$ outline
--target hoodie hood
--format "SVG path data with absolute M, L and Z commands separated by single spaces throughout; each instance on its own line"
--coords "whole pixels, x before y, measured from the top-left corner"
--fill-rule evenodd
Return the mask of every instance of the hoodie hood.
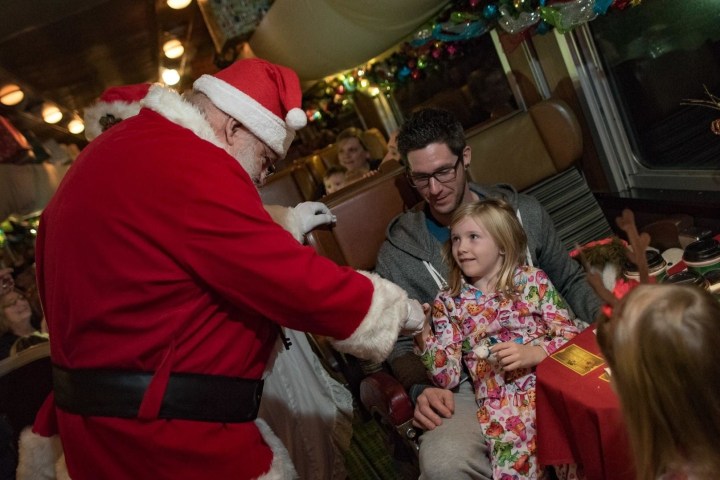
M 426 201 L 422 201 L 408 211 L 395 217 L 387 227 L 386 235 L 387 239 L 394 247 L 423 261 L 433 262 L 433 257 L 436 253 L 438 240 L 429 232 L 425 225 L 428 209 Z M 501 184 L 488 187 L 470 183 L 470 190 L 476 194 L 480 199 L 487 198 L 501 198 L 509 202 L 516 211 L 518 207 L 518 193 L 511 185 Z

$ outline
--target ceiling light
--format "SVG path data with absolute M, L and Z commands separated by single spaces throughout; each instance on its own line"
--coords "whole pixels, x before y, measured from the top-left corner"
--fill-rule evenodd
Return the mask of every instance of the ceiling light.
M 42 117 L 45 122 L 51 124 L 55 124 L 59 122 L 63 118 L 63 114 L 57 106 L 50 104 L 44 104 L 42 111 Z
M 184 48 L 182 44 L 179 40 L 175 39 L 171 39 L 164 43 L 163 47 L 163 51 L 166 57 L 173 59 L 178 58 L 182 56 L 184 52 Z
M 170 8 L 177 9 L 182 9 L 186 7 L 190 4 L 192 0 L 167 0 L 167 4 Z
M 78 118 L 75 118 L 69 122 L 68 125 L 68 130 L 73 134 L 79 134 L 83 132 L 85 128 L 83 121 Z
M 162 73 L 162 78 L 165 84 L 170 86 L 175 85 L 180 81 L 180 75 L 177 70 L 173 69 L 165 69 Z
M 7 106 L 13 106 L 19 104 L 23 100 L 24 96 L 23 92 L 18 85 L 12 84 L 7 84 L 0 89 L 0 103 Z

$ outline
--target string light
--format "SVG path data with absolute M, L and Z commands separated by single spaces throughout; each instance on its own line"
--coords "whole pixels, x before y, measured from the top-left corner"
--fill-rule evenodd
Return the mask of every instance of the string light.
M 180 40 L 176 39 L 171 39 L 164 43 L 163 47 L 163 51 L 166 57 L 170 59 L 175 59 L 181 57 L 184 53 L 184 48 Z
M 0 89 L 0 103 L 7 106 L 13 106 L 19 104 L 24 98 L 24 93 L 18 85 L 12 84 L 7 84 Z
M 170 8 L 175 9 L 182 9 L 187 7 L 191 2 L 191 0 L 167 0 L 167 4 Z
M 51 124 L 55 124 L 62 120 L 63 115 L 59 108 L 55 105 L 46 103 L 43 107 L 42 112 L 42 117 L 45 122 Z
M 162 78 L 165 84 L 170 86 L 175 85 L 180 82 L 180 75 L 178 71 L 174 69 L 165 69 L 162 73 Z
M 85 128 L 83 121 L 78 118 L 73 118 L 68 124 L 68 130 L 73 134 L 79 134 L 83 132 Z

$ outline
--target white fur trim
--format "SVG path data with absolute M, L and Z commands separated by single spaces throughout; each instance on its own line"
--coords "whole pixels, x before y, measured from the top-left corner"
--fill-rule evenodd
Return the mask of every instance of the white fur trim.
M 287 113 L 285 120 L 289 127 L 295 130 L 302 128 L 307 125 L 307 117 L 305 113 L 302 109 L 298 108 L 291 108 Z
M 408 314 L 407 302 L 408 298 L 407 293 L 400 287 L 374 273 L 359 271 L 373 282 L 374 291 L 370 308 L 362 322 L 351 336 L 344 340 L 333 340 L 333 345 L 339 351 L 349 353 L 360 358 L 367 359 L 378 362 L 383 361 L 390 353 L 397 340 L 400 329 L 407 318 Z
M 295 136 L 294 130 L 286 125 L 284 121 L 250 96 L 222 80 L 210 75 L 205 74 L 194 82 L 193 88 L 207 95 L 217 108 L 236 119 L 280 156 L 284 157 Z
M 270 428 L 264 420 L 257 418 L 255 422 L 266 443 L 269 445 L 273 452 L 273 460 L 269 471 L 265 474 L 259 477 L 258 480 L 288 480 L 298 478 L 288 452 L 280 440 Z
M 601 274 L 603 284 L 609 291 L 613 292 L 618 278 L 621 275 L 617 266 L 609 263 L 603 267 Z
M 26 427 L 21 433 L 19 443 L 19 459 L 16 480 L 51 480 L 63 478 L 68 479 L 70 478 L 64 465 L 64 457 L 62 454 L 62 447 L 59 436 L 46 437 L 33 433 L 30 427 Z M 60 470 L 56 472 L 56 463 Z
M 56 476 L 56 480 L 72 480 L 67 470 L 67 466 L 65 461 L 65 457 L 64 452 L 57 461 L 55 465 Z
M 300 220 L 295 213 L 293 208 L 274 205 L 264 205 L 265 210 L 269 213 L 272 219 L 292 235 L 298 242 L 303 243 L 304 237 Z
M 101 118 L 107 115 L 112 115 L 116 118 L 123 120 L 138 114 L 141 108 L 141 102 L 131 102 L 133 103 L 119 101 L 111 102 L 101 102 L 99 101 L 84 110 L 83 120 L 85 127 L 85 136 L 89 142 L 98 136 L 103 132 L 100 122 Z
M 186 101 L 175 91 L 157 84 L 151 86 L 148 93 L 143 101 L 143 105 L 152 110 L 153 110 L 174 123 L 189 129 L 199 137 L 224 150 L 226 149 L 216 136 L 212 128 L 206 118 L 201 111 L 192 104 Z

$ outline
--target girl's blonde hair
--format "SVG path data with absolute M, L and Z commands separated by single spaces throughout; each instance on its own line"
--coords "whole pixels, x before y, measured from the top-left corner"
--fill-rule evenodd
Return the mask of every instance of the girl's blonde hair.
M 514 295 L 513 275 L 516 268 L 525 261 L 525 254 L 527 242 L 526 235 L 510 204 L 500 199 L 485 199 L 480 201 L 463 205 L 454 212 L 449 226 L 451 230 L 460 222 L 466 218 L 470 217 L 478 223 L 482 224 L 504 255 L 495 289 L 506 295 Z M 457 296 L 461 291 L 464 275 L 460 267 L 454 259 L 452 253 L 452 238 L 443 247 L 443 257 L 450 267 L 449 282 L 449 292 L 451 296 Z
M 601 317 L 598 323 L 598 342 L 611 369 L 611 378 L 620 399 L 634 454 L 638 480 L 655 480 L 665 473 L 684 468 L 691 472 L 692 478 L 705 479 L 716 478 L 720 468 L 720 346 L 720 303 L 709 293 L 692 286 L 646 284 L 638 286 L 622 299 L 610 318 Z

